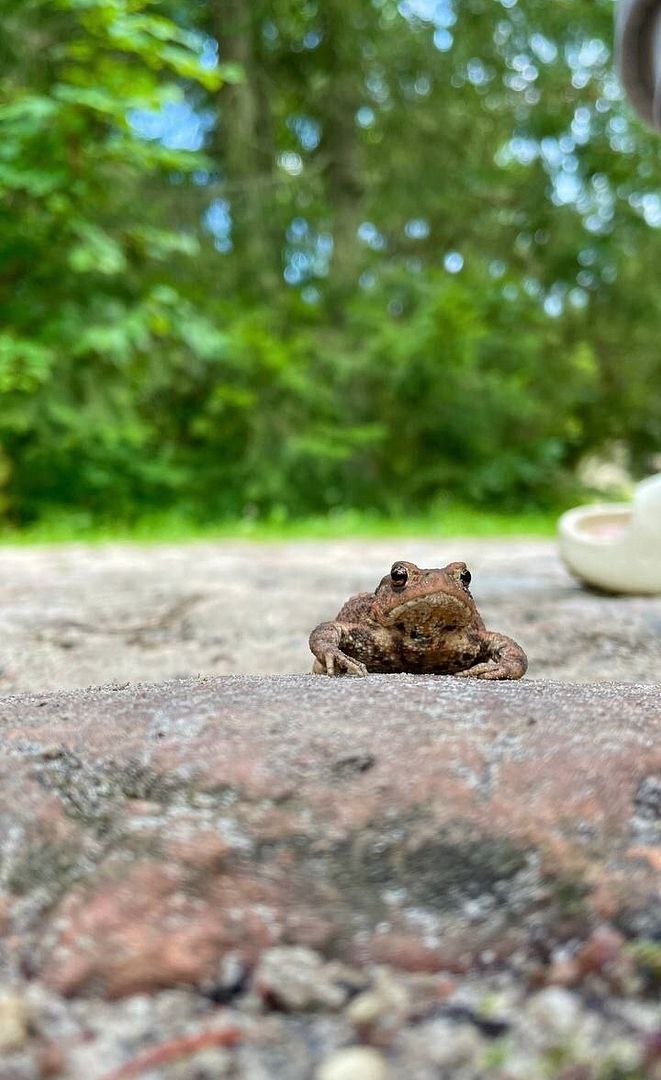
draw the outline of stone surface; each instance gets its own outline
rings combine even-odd
[[[2,750],[0,808],[6,972],[29,972],[64,994],[99,992],[111,997],[210,980],[230,949],[251,965],[264,947],[302,945],[348,960],[385,962],[408,970],[463,970],[488,949],[504,961],[542,934],[549,947],[606,920],[625,934],[639,926],[658,929],[656,847],[641,842],[636,832],[640,795],[661,772],[659,687],[523,682],[491,686],[439,677],[371,676],[361,681],[304,677],[235,677],[0,699]],[[347,768],[350,757],[371,767]]]
[[[5,1075],[25,1080],[61,1074],[71,1080],[105,1080],[153,1046],[162,1056],[157,1077],[234,1075],[252,1080],[303,1080],[358,1042],[384,1060],[388,1075],[434,1080],[445,1067],[459,1080],[477,1080],[490,1053],[509,1068],[493,1076],[546,1076],[559,1039],[570,1039],[562,1067],[585,1068],[610,1055],[624,1077],[639,1080],[642,1060],[655,1061],[661,1012],[650,1005],[659,984],[658,780],[661,775],[661,686],[636,684],[482,683],[439,677],[385,676],[338,680],[307,676],[233,676],[0,698],[0,980],[29,1010],[26,1043],[6,1052]]]
[[[311,627],[335,615],[350,594],[374,587],[395,560],[405,558],[424,566],[442,566],[453,560],[465,560],[473,573],[472,592],[487,624],[520,642],[530,657],[529,677],[581,681],[656,682],[661,675],[661,597],[613,597],[586,591],[573,581],[558,558],[555,542],[514,538],[493,540],[439,538],[275,543],[203,542],[181,545],[81,544],[32,548],[0,547],[0,689],[13,692],[206,674],[310,672],[312,659],[306,644]]]

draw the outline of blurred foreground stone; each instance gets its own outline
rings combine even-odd
[[[341,1077],[360,1055],[336,1056],[347,1045],[370,1045],[372,1074],[425,1078],[450,1061],[453,1076],[517,1076],[517,1053],[526,1078],[535,1077],[535,1060],[557,1044],[557,1031],[580,1029],[586,1001],[601,1000],[615,1043],[625,1040],[632,1076],[653,1075],[656,1019],[648,1003],[661,973],[661,686],[624,684],[482,683],[430,677],[372,676],[366,679],[236,676],[0,699],[2,752],[0,798],[2,985],[0,1020],[14,1078],[58,1075],[100,1077],[152,1041],[222,1020],[227,1006],[244,1033],[240,1049],[206,1048],[210,1076]],[[322,1026],[280,1060],[276,1048],[294,1038],[290,1023]],[[523,1015],[540,1034],[515,1043],[499,1045]],[[479,1019],[482,997],[503,994],[502,1016]],[[493,1039],[498,1040],[500,1073],[478,1071]],[[607,1036],[594,1022],[591,1036],[582,1035],[588,1058]],[[180,1065],[163,1066],[159,1076],[194,1076]],[[164,1019],[173,992],[188,1002]],[[639,1027],[625,1011],[635,1001]]]

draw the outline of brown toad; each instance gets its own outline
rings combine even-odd
[[[464,562],[454,562],[441,569],[422,569],[410,562],[398,561],[382,580],[374,593],[361,593],[347,600],[334,621],[320,624],[310,635],[310,647],[316,658],[312,673],[334,675],[365,675],[370,672],[444,674],[492,680],[521,678],[527,670],[527,657],[518,644],[505,635],[486,630],[469,589],[471,575]]]

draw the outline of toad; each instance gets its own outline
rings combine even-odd
[[[316,658],[313,668],[315,674],[364,676],[370,673],[408,673],[443,674],[491,680],[518,679],[527,671],[527,658],[520,646],[509,637],[486,629],[469,589],[471,574],[464,562],[454,562],[441,569],[423,569],[410,562],[398,561],[381,581],[374,593],[361,593],[350,598],[341,609],[335,620],[318,625],[310,636],[310,648]]]

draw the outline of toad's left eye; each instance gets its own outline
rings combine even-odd
[[[472,575],[468,569],[463,569],[460,574],[460,579],[463,585],[467,587],[471,583]]]
[[[399,588],[403,587],[406,583],[408,579],[408,572],[406,567],[396,564],[392,567],[391,574],[392,584]]]

